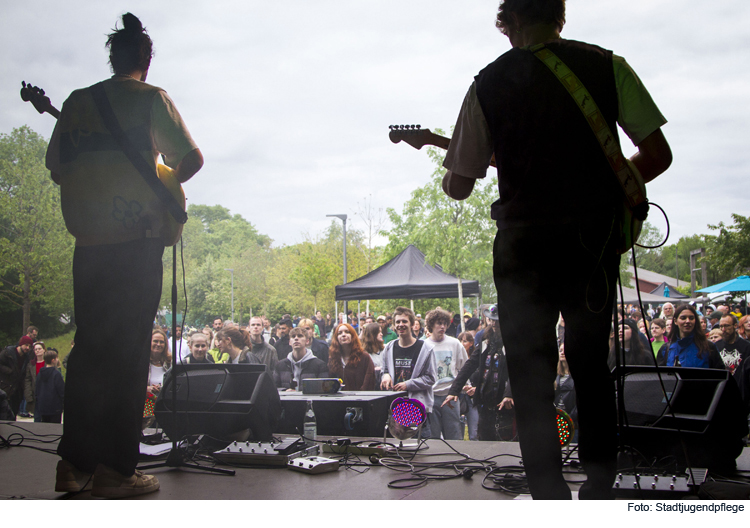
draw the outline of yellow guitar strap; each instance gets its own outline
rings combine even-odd
[[[628,161],[624,156],[614,135],[589,92],[578,78],[565,64],[559,57],[542,44],[538,44],[529,48],[532,53],[548,67],[570,94],[582,112],[597,139],[625,194],[626,199],[631,209],[647,201],[645,186],[640,175],[633,171]]]

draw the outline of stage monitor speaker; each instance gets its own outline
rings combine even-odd
[[[170,439],[180,439],[188,435],[204,434],[222,441],[241,440],[270,441],[281,414],[280,399],[271,374],[265,371],[265,365],[243,364],[178,364],[167,373],[155,406],[156,420]],[[172,383],[176,380],[176,404],[173,405]],[[174,406],[177,412],[173,415]]]
[[[623,389],[624,415],[623,429],[624,442],[647,456],[658,457],[674,456],[679,465],[687,466],[682,445],[686,446],[690,465],[694,467],[706,467],[714,471],[726,471],[735,468],[735,460],[745,446],[743,439],[748,433],[747,412],[742,402],[737,384],[728,371],[724,370],[672,367],[653,367],[629,366],[619,371],[624,376]]]
[[[280,393],[283,415],[275,432],[283,434],[299,434],[302,430],[308,400],[312,400],[317,424],[317,434],[323,436],[342,436],[382,438],[392,401],[400,396],[406,396],[406,392],[374,391],[343,391],[336,394],[311,395],[298,392],[284,392]]]

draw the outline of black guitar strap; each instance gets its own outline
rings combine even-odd
[[[149,186],[166,207],[175,221],[181,224],[185,224],[188,218],[187,213],[158,177],[155,171],[143,157],[127,136],[118,122],[102,84],[98,83],[89,88],[95,103],[106,127],[129,160],[135,167]]]

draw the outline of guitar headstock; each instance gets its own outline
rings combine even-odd
[[[22,81],[22,87],[20,94],[23,101],[31,102],[35,109],[41,114],[46,112],[57,117],[59,113],[56,108],[52,106],[49,97],[45,96],[45,91],[39,87],[33,86]]]
[[[425,145],[433,145],[432,138],[435,135],[428,129],[421,129],[421,125],[390,125],[389,139],[394,143],[397,143],[403,141],[415,148],[420,149]]]

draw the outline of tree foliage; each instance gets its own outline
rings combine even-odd
[[[60,209],[60,195],[58,186],[53,183],[45,166],[47,142],[27,126],[12,130],[11,134],[0,134],[0,296],[12,305],[21,309],[23,330],[33,321],[35,316],[73,314],[72,286],[72,258],[74,239],[67,233]],[[41,313],[32,314],[32,306],[37,306]]]
[[[739,275],[744,275],[750,273],[750,218],[737,214],[732,214],[733,224],[727,226],[722,222],[716,225],[708,225],[711,230],[718,231],[718,235],[707,235],[705,238],[707,242],[707,260],[714,269],[722,276],[722,280],[728,280]]]

